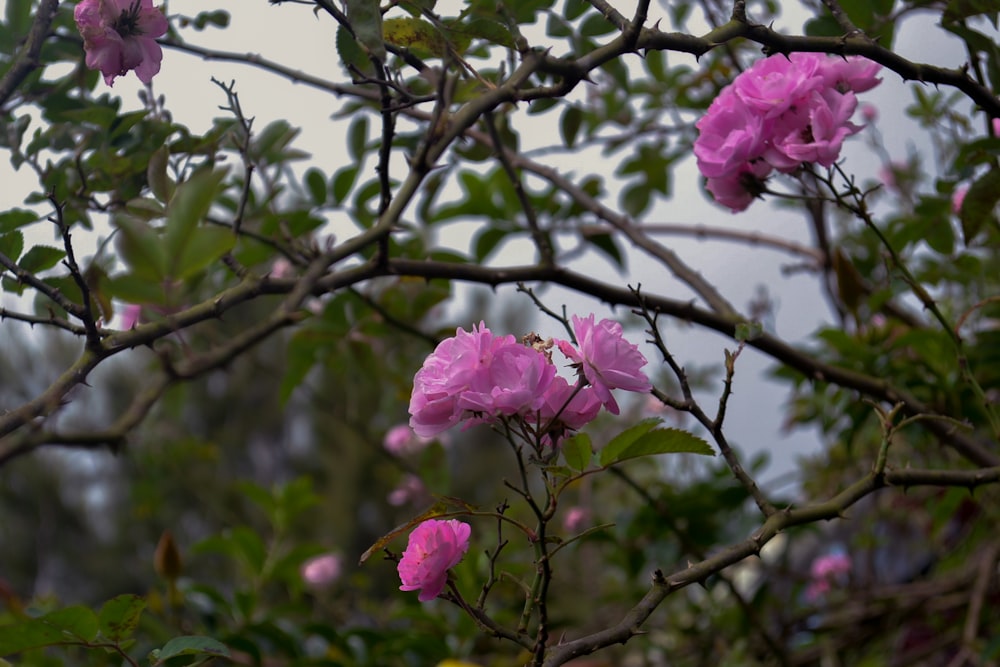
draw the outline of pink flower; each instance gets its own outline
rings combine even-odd
[[[428,520],[417,526],[410,534],[408,544],[398,564],[397,569],[402,583],[399,590],[406,591],[421,590],[418,599],[422,602],[433,600],[444,590],[447,580],[447,571],[461,561],[469,546],[471,527],[466,523],[456,520]]]
[[[731,85],[722,90],[696,125],[699,135],[693,146],[699,169],[707,181],[706,187],[717,201],[735,211],[744,210],[763,191],[762,183],[773,168],[786,172],[796,171],[805,162],[830,167],[838,159],[844,139],[861,130],[849,120],[858,105],[854,93],[866,91],[878,84],[879,64],[860,58],[840,58],[808,53],[794,53],[789,55],[778,55],[758,61],[738,76]]]
[[[483,414],[483,419],[489,421],[492,416],[499,415],[509,416],[535,413],[544,401],[544,393],[554,378],[556,369],[541,352],[516,342],[497,348],[490,363],[484,371],[476,376],[473,385],[459,397],[458,404],[465,410]]]
[[[1000,118],[993,118],[991,121],[993,132],[995,136],[1000,136]]]
[[[300,570],[301,577],[306,584],[314,588],[324,588],[335,582],[342,574],[342,564],[340,556],[332,553],[328,553],[311,558],[304,563]]]
[[[569,533],[578,533],[591,521],[590,511],[586,508],[579,506],[572,506],[564,515],[562,524],[565,531]]]
[[[550,431],[569,430],[574,432],[595,419],[603,404],[592,387],[586,386],[579,388],[575,385],[571,385],[562,377],[556,376],[544,396],[544,401],[539,410],[539,416],[543,425],[548,426]]]
[[[961,211],[964,200],[968,192],[969,188],[968,186],[961,186],[954,191],[951,202],[952,204],[952,213],[957,216],[961,215]]]
[[[811,581],[805,592],[806,598],[811,601],[816,601],[831,590],[833,583],[845,583],[845,579],[852,569],[852,561],[848,554],[841,552],[835,552],[816,558],[812,563],[810,569]]]
[[[872,123],[876,121],[879,116],[878,108],[874,104],[867,103],[860,106],[860,110],[863,118],[867,123]]]
[[[142,312],[142,306],[138,304],[127,304],[120,315],[121,319],[121,325],[123,330],[130,330],[139,324]]]
[[[384,437],[383,444],[384,448],[393,455],[400,456],[404,456],[420,452],[431,442],[430,438],[418,436],[408,424],[398,424],[388,430]]]
[[[619,414],[619,407],[610,391],[617,388],[638,392],[647,392],[651,390],[651,384],[640,368],[648,363],[637,347],[623,338],[621,324],[606,318],[595,324],[593,313],[586,318],[580,318],[574,315],[572,319],[574,332],[580,348],[574,348],[570,342],[564,340],[556,341],[561,352],[580,366],[580,371],[594,389],[597,397],[612,414]]]
[[[168,22],[161,11],[153,7],[152,0],[81,0],[74,10],[74,17],[78,28],[84,40],[87,67],[101,71],[107,84],[112,86],[116,77],[125,75],[129,70],[135,70],[138,77],[143,83],[149,84],[160,68],[162,51],[155,39],[164,35],[168,29]]]
[[[473,386],[482,387],[482,376],[487,373],[496,350],[506,345],[516,344],[513,336],[494,336],[482,322],[470,332],[458,328],[455,336],[442,341],[425,361],[414,377],[414,386],[409,406],[410,424],[416,434],[425,437],[431,437],[453,426],[467,416],[466,409],[459,404],[460,397]]]
[[[407,474],[395,489],[390,492],[387,498],[389,504],[397,507],[414,502],[427,494],[426,488],[421,480],[416,476],[411,474]]]

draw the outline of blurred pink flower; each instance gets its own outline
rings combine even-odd
[[[469,546],[471,531],[469,524],[456,520],[428,520],[417,526],[410,534],[408,544],[397,567],[402,584],[399,590],[406,591],[421,590],[418,599],[422,602],[433,600],[444,590],[447,580],[447,571],[461,561]]]
[[[124,330],[130,330],[139,324],[142,311],[142,306],[138,304],[127,304],[122,311],[120,315],[121,319],[121,328]]]
[[[647,392],[651,390],[651,385],[647,377],[640,369],[648,363],[637,347],[623,338],[621,324],[606,318],[595,324],[593,313],[585,318],[572,317],[573,329],[580,349],[575,348],[569,341],[561,340],[556,342],[562,353],[580,366],[580,372],[592,386],[598,398],[609,412],[619,415],[619,407],[610,391],[617,388],[637,392]]]
[[[952,211],[954,215],[959,216],[961,213],[962,206],[969,189],[969,186],[961,186],[953,192],[951,203],[952,205]]]
[[[384,448],[393,455],[400,456],[405,456],[417,453],[423,450],[432,440],[429,438],[418,436],[408,424],[399,424],[389,429],[384,437],[383,444]]]
[[[811,601],[816,601],[831,590],[834,583],[845,583],[846,577],[852,569],[852,562],[850,556],[843,552],[834,552],[816,558],[812,563],[810,569],[811,581],[805,592],[806,598]]]
[[[578,533],[590,522],[591,518],[590,511],[586,508],[579,506],[573,506],[568,509],[563,518],[562,526],[565,531],[569,533]]]
[[[280,256],[273,261],[269,275],[269,277],[276,279],[281,279],[291,277],[294,275],[294,267],[289,259],[283,256]]]
[[[148,85],[159,71],[163,52],[155,39],[164,35],[168,29],[168,23],[162,12],[154,7],[151,0],[81,0],[74,10],[74,18],[84,41],[86,65],[91,69],[100,69],[108,86],[112,86],[116,76],[122,76],[131,70],[135,70],[138,78]]]
[[[991,121],[993,131],[995,136],[1000,136],[1000,118],[993,118]]]
[[[343,567],[340,556],[332,553],[327,553],[309,559],[301,566],[300,573],[304,582],[312,588],[322,588],[331,585],[341,576]]]
[[[426,488],[421,480],[417,476],[410,474],[406,474],[397,487],[390,492],[387,498],[387,502],[396,507],[412,503],[421,498],[427,494]]]
[[[878,108],[873,104],[868,103],[860,105],[860,109],[863,119],[868,123],[873,123],[878,119],[879,115]]]

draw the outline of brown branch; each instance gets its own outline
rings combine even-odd
[[[36,69],[42,65],[39,56],[43,44],[48,35],[52,23],[58,10],[59,0],[41,0],[30,29],[23,46],[0,81],[0,108],[2,108],[25,79]]]

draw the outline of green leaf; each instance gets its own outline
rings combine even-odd
[[[199,224],[207,214],[217,193],[218,187],[228,170],[202,170],[186,181],[178,185],[175,193],[169,204],[163,244],[168,262],[167,276],[178,277],[178,270],[183,264],[183,256]]]
[[[31,273],[35,273],[49,269],[58,264],[65,256],[65,251],[54,247],[38,245],[33,247],[26,252],[19,263],[20,268]]]
[[[690,453],[713,456],[714,452],[710,445],[701,438],[681,429],[671,428],[656,428],[638,437],[621,450],[616,452],[613,459],[605,463],[603,459],[606,450],[602,450],[602,465],[607,465],[638,457],[670,453]]]
[[[332,185],[332,192],[335,204],[340,205],[345,199],[349,193],[355,182],[359,171],[357,166],[352,165],[340,169],[334,174]]]
[[[585,433],[578,433],[564,440],[561,446],[564,458],[568,466],[577,471],[582,471],[586,469],[590,463],[593,453],[591,438]]]
[[[986,222],[993,218],[993,212],[1000,198],[1000,171],[990,170],[971,185],[963,201],[960,213],[961,224],[965,243],[969,245],[979,233]]]
[[[25,209],[11,209],[0,214],[0,234],[12,231],[21,227],[35,222],[39,220],[39,216],[33,212]]]
[[[364,51],[384,63],[387,55],[383,38],[383,30],[382,17],[378,0],[345,0],[347,15],[357,41]]]
[[[66,639],[61,629],[45,623],[43,619],[31,619],[11,625],[0,626],[0,655],[9,655],[32,649],[58,644]]]
[[[653,429],[663,421],[659,418],[647,418],[628,428],[612,439],[599,453],[599,461],[601,466],[605,466],[612,462],[616,461],[619,454],[632,444],[639,438]]]
[[[120,254],[125,263],[137,277],[153,282],[161,283],[167,275],[167,259],[160,235],[147,223],[138,219],[120,214],[113,221],[119,230],[117,245]]]
[[[560,129],[563,141],[566,147],[572,148],[575,145],[576,139],[584,117],[583,111],[578,107],[574,105],[566,108],[561,118]]]
[[[77,605],[54,611],[45,615],[42,619],[46,624],[58,628],[64,633],[81,641],[90,642],[96,638],[99,630],[99,621],[97,615],[89,608],[81,605]]]
[[[440,29],[428,21],[421,18],[407,17],[385,19],[383,26],[385,40],[391,44],[409,49],[419,54],[442,58],[448,53],[449,41]]]
[[[175,259],[175,266],[172,273],[174,277],[181,280],[192,277],[216,261],[233,248],[236,242],[236,237],[230,229],[221,227],[203,227],[196,230],[189,236],[183,255]]]
[[[348,132],[348,153],[355,162],[359,162],[363,159],[368,136],[368,120],[367,116],[361,115],[355,118],[350,125]]]
[[[23,235],[18,229],[5,234],[0,234],[0,254],[4,255],[12,261],[16,262],[22,253],[24,244]],[[0,268],[0,272],[2,272],[3,268]]]
[[[313,202],[317,206],[323,206],[327,199],[327,188],[326,179],[322,171],[317,168],[309,168],[305,174],[305,182]]]
[[[154,665],[158,665],[171,658],[181,655],[199,655],[204,654],[227,657],[230,655],[227,646],[212,638],[203,636],[180,636],[170,640],[156,653]]]
[[[131,594],[124,594],[107,601],[102,607],[98,616],[101,634],[109,640],[118,643],[130,638],[138,624],[142,613],[146,606],[145,598]]]
[[[173,196],[176,186],[167,174],[167,170],[170,151],[168,146],[163,145],[151,155],[147,169],[147,181],[154,196],[162,203],[168,203]]]
[[[601,233],[599,234],[588,234],[584,236],[584,241],[609,258],[617,268],[625,270],[625,256],[620,249],[614,236],[610,234]]]

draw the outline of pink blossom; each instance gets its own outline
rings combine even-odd
[[[859,106],[863,119],[868,123],[873,123],[878,119],[879,115],[878,108],[873,104],[867,103]]]
[[[421,480],[417,476],[407,473],[397,487],[390,492],[387,498],[389,504],[397,507],[414,502],[427,494],[426,488]]]
[[[139,324],[142,312],[142,306],[138,304],[127,304],[120,315],[122,329],[129,330],[133,328]]]
[[[420,452],[431,442],[430,438],[418,436],[408,424],[399,424],[389,429],[383,439],[383,446],[387,451],[396,456],[404,456]]]
[[[425,361],[414,377],[414,386],[409,406],[410,424],[416,434],[425,437],[431,437],[455,425],[465,417],[470,416],[458,401],[472,386],[482,387],[482,376],[487,373],[496,350],[506,345],[515,344],[514,336],[496,336],[481,322],[471,333],[458,328],[455,336],[442,341]]]
[[[637,347],[623,338],[621,324],[606,318],[595,324],[593,313],[586,318],[572,317],[573,328],[579,347],[575,349],[570,342],[564,340],[556,341],[560,351],[580,367],[580,371],[594,389],[597,397],[612,414],[619,414],[619,407],[610,391],[617,388],[637,392],[647,392],[651,390],[651,385],[647,377],[640,369],[648,363]]]
[[[805,592],[806,598],[811,601],[816,601],[831,590],[834,583],[842,583],[853,567],[850,556],[842,552],[835,552],[818,557],[812,563],[810,569],[811,581]]]
[[[1000,136],[1000,118],[992,118],[991,121],[994,136]]]
[[[954,191],[951,202],[953,214],[957,216],[961,215],[961,211],[964,200],[968,192],[969,188],[968,186],[961,186]]]
[[[445,589],[448,570],[459,563],[468,549],[472,528],[466,523],[456,520],[428,520],[417,526],[410,534],[408,544],[397,567],[402,584],[399,590],[406,591],[421,590],[418,599],[422,602],[433,600]]]
[[[569,533],[578,533],[590,522],[591,518],[590,511],[586,508],[579,506],[572,506],[567,511],[563,518],[562,526],[565,531]]]
[[[735,211],[744,210],[763,190],[762,184],[772,169],[793,173],[805,162],[830,167],[838,158],[845,138],[861,130],[849,121],[857,106],[856,93],[866,91],[878,84],[879,64],[860,58],[840,58],[808,53],[794,53],[760,60],[737,77],[731,85],[722,90],[696,125],[699,135],[694,144],[694,151],[700,171],[707,180],[706,187],[717,201]]]
[[[588,386],[578,387],[570,384],[560,376],[556,376],[544,395],[544,401],[539,410],[540,421],[551,431],[569,430],[573,431],[578,430],[595,418],[600,410],[602,403],[593,388]]]
[[[91,69],[100,69],[108,86],[112,85],[116,77],[125,75],[129,70],[135,70],[138,77],[143,83],[149,84],[160,69],[162,51],[155,39],[164,35],[168,29],[168,23],[162,12],[154,7],[151,0],[81,0],[74,10],[74,18],[84,41],[86,65]]]
[[[316,588],[326,587],[335,582],[341,575],[343,569],[340,555],[331,553],[326,553],[307,560],[301,567],[300,572],[303,581],[311,587]]]
[[[474,383],[459,398],[458,403],[463,409],[476,413],[482,413],[486,420],[495,415],[508,416],[535,413],[544,401],[544,393],[554,378],[556,370],[543,353],[516,342],[497,348],[489,365],[475,377]]]

